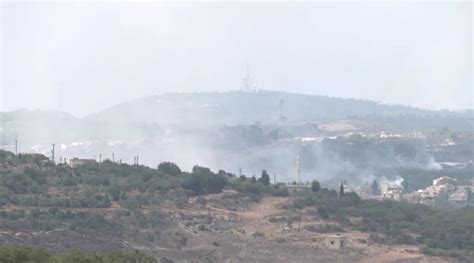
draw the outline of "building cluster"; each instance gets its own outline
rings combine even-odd
[[[431,206],[448,207],[460,207],[472,204],[474,197],[472,193],[474,189],[474,181],[469,185],[459,185],[456,179],[446,176],[444,176],[433,180],[432,185],[423,189],[410,193],[404,195],[404,200],[413,203],[418,203]]]
[[[366,199],[390,200],[403,201],[439,207],[462,207],[468,205],[474,205],[474,179],[467,185],[462,185],[454,178],[443,176],[433,180],[432,185],[416,191],[408,193],[404,191],[403,183],[397,182],[382,183],[377,189],[373,189],[373,187],[367,186],[358,187],[351,190],[358,194],[361,198]]]
[[[386,183],[381,185],[381,195],[382,199],[390,199],[400,201],[403,197],[403,188],[400,184],[394,183]]]
[[[73,158],[69,160],[69,164],[71,167],[75,167],[86,164],[91,163],[96,163],[96,160],[94,159],[85,159]]]

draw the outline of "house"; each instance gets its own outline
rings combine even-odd
[[[435,186],[439,186],[447,184],[451,184],[456,181],[457,181],[457,179],[446,176],[444,176],[434,179],[432,185]]]
[[[85,159],[73,158],[69,160],[69,165],[72,167],[77,167],[77,166],[86,164],[91,163],[96,163],[96,160],[94,159]]]
[[[466,186],[462,187],[458,187],[454,192],[449,195],[448,199],[453,205],[457,207],[461,207],[467,205],[469,201],[470,193],[470,188]]]
[[[384,199],[401,200],[402,198],[403,189],[401,185],[393,184],[382,184],[381,189],[382,198]]]
[[[348,238],[347,237],[339,236],[328,236],[326,237],[325,238],[325,245],[327,248],[334,249],[342,249],[346,247],[348,242]]]

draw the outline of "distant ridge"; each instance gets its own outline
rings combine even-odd
[[[289,122],[315,121],[319,120],[342,119],[352,116],[362,117],[373,116],[386,117],[404,115],[431,116],[438,114],[438,112],[406,106],[381,104],[373,101],[365,100],[337,98],[317,95],[309,95],[276,91],[263,90],[256,92],[244,92],[240,91],[222,92],[178,93],[171,93],[140,98],[116,105],[85,117],[86,119],[91,120],[126,122],[133,121],[143,121],[167,124],[181,124],[185,123],[197,125],[201,123],[215,125],[225,125],[248,124],[256,122],[271,123],[279,121],[280,100],[283,100],[283,113]]]

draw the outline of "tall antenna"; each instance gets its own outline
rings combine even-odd
[[[247,92],[251,92],[255,91],[256,87],[256,85],[254,81],[253,81],[251,77],[250,72],[249,64],[247,64],[247,68],[246,75],[244,79],[243,87],[243,91]]]
[[[15,155],[18,155],[18,142],[16,138],[15,141]]]
[[[115,162],[115,155],[113,151],[112,156],[112,162]]]
[[[300,160],[300,156],[298,153],[296,163],[296,170],[297,180],[298,184],[302,184],[301,175]]]
[[[52,144],[52,158],[51,158],[53,163],[55,163],[55,144]]]

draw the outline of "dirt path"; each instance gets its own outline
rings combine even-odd
[[[253,205],[247,210],[240,213],[243,217],[253,220],[263,219],[272,215],[275,215],[284,211],[277,207],[289,201],[289,197],[265,197],[260,202]]]
[[[420,257],[420,254],[412,254],[400,251],[388,251],[388,252],[380,254],[365,258],[357,262],[360,263],[386,263],[393,262],[399,260],[411,259]]]
[[[271,223],[266,219],[270,216],[280,214],[283,210],[277,207],[289,201],[289,197],[265,197],[260,202],[253,205],[247,210],[243,211],[239,214],[245,222],[245,226],[239,229],[239,232],[244,235],[252,235],[258,232],[263,233],[266,237],[270,238],[274,238],[276,234],[282,230],[280,226]]]

